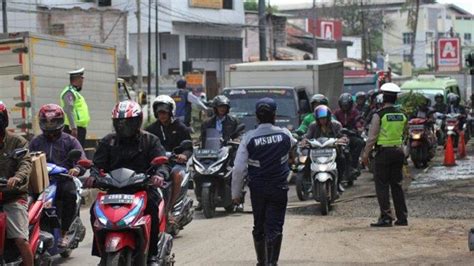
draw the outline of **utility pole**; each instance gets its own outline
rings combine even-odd
[[[143,81],[142,74],[142,57],[141,50],[142,46],[141,37],[141,15],[140,0],[136,0],[137,6],[136,16],[137,18],[137,72],[138,86],[138,90],[141,91],[142,89],[142,79]]]
[[[316,0],[313,0],[312,15],[312,26],[311,24],[312,30],[312,36],[313,56],[313,60],[317,60],[318,58],[317,53],[316,34],[315,35],[316,27],[316,21],[317,17],[316,10]]]
[[[159,76],[160,78],[159,63],[160,58],[159,49],[159,41],[158,22],[158,8],[159,0],[156,0],[155,11],[155,19],[156,17],[155,24],[155,72],[156,72],[155,77],[155,85],[156,89],[155,92],[155,96],[159,96]]]
[[[258,5],[259,26],[259,43],[260,61],[266,61],[267,59],[266,46],[266,19],[265,4],[265,0],[259,0]]]
[[[147,63],[148,67],[147,88],[147,94],[150,99],[151,93],[151,79],[152,75],[151,66],[151,6],[152,0],[149,0],[148,3],[148,59]],[[148,108],[147,109],[148,115],[147,117],[149,122],[151,118],[150,115],[151,114],[150,109],[150,104],[148,104]]]
[[[364,70],[367,70],[367,59],[366,46],[367,38],[365,26],[365,18],[364,5],[363,0],[362,0],[360,4],[361,8],[360,7],[361,17],[362,36],[362,57],[364,64]],[[369,41],[370,43],[370,40]]]
[[[373,71],[373,66],[371,58],[372,58],[371,55],[372,57],[371,41],[370,42],[371,38],[370,36],[371,32],[371,30],[369,27],[367,31],[368,49],[368,53],[369,65],[370,63],[369,67],[371,72]]]
[[[414,53],[416,41],[417,29],[418,18],[419,12],[420,0],[413,0],[411,1],[415,1],[415,10],[414,19],[413,16],[411,20],[412,24],[411,27],[413,31],[413,34],[411,42],[410,57],[411,63],[413,67],[415,63],[414,57]]]
[[[7,12],[6,7],[7,9],[7,2],[6,0],[2,0],[2,10],[3,26],[3,33],[8,33],[8,27]]]

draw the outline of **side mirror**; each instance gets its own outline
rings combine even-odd
[[[241,134],[245,129],[245,124],[241,123],[243,124],[239,124],[236,129],[231,135],[231,139],[233,139],[239,137]]]
[[[74,149],[72,150],[68,153],[67,158],[69,161],[73,161],[74,162],[80,160],[82,156],[82,151],[78,149]]]
[[[190,140],[183,140],[180,144],[181,149],[186,150],[192,150],[193,148],[193,142]]]
[[[77,162],[78,165],[86,169],[88,169],[92,168],[93,162],[90,160],[86,159],[82,159]]]
[[[24,148],[19,148],[14,150],[7,156],[10,157],[12,159],[16,160],[21,159],[26,156],[27,152],[28,154],[28,149]]]
[[[142,105],[146,105],[148,103],[147,98],[147,93],[143,91],[140,91],[138,94],[138,104]]]
[[[300,114],[305,114],[310,112],[309,104],[308,100],[304,99],[303,99],[299,101],[299,110]]]
[[[165,164],[168,163],[168,158],[165,156],[158,156],[160,157],[156,157],[151,161],[151,165],[154,166],[160,166]]]

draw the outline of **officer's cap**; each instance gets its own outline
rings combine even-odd
[[[262,112],[272,112],[272,113],[276,112],[277,106],[276,102],[271,98],[266,97],[258,100],[256,104],[256,111],[257,113]]]
[[[83,76],[84,74],[85,69],[84,67],[82,68],[68,72],[71,78],[72,77]]]

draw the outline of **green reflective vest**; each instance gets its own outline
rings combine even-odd
[[[73,107],[74,121],[77,127],[81,127],[85,128],[89,125],[90,119],[90,117],[88,107],[86,102],[84,98],[75,88],[70,85],[67,85],[63,90],[60,96],[60,100],[61,106],[63,109],[65,105],[63,98],[63,97],[68,91],[72,92],[75,98],[74,104]],[[70,125],[69,121],[67,116],[65,116],[65,125]]]
[[[377,139],[377,145],[384,147],[402,146],[401,145],[403,141],[403,136],[407,122],[407,117],[395,107],[389,107],[381,109],[378,113],[380,120],[380,132]]]

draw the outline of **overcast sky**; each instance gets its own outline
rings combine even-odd
[[[447,3],[454,4],[468,11],[472,14],[474,14],[474,1],[472,0],[439,0],[436,2],[441,3]],[[268,4],[268,1],[273,5],[274,4],[279,5],[277,4],[282,4],[303,3],[312,3],[312,0],[271,0],[266,0]],[[320,0],[315,1],[320,2]]]

